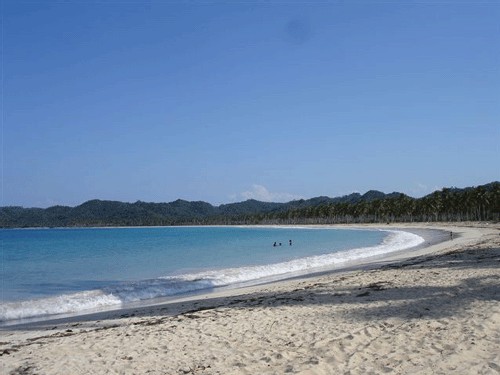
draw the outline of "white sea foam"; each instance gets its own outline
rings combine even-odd
[[[49,315],[73,313],[92,309],[101,308],[109,306],[120,305],[121,300],[112,294],[107,294],[100,290],[93,290],[70,294],[57,296],[40,299],[3,303],[0,306],[0,321],[4,321],[30,318],[38,316],[45,316]]]
[[[284,278],[295,273],[303,274],[328,267],[333,267],[362,259],[381,255],[417,246],[425,241],[422,237],[408,232],[400,231],[388,231],[388,235],[380,245],[369,247],[359,248],[333,253],[296,259],[285,262],[273,264],[225,269],[173,276],[167,276],[155,279],[135,282],[107,288],[33,300],[4,303],[0,304],[0,322],[62,314],[73,314],[91,310],[113,307],[120,308],[121,304],[175,295],[218,287],[250,282],[256,282],[270,278],[277,279]]]
[[[400,231],[386,231],[390,233],[379,246],[357,248],[339,252],[296,259],[289,261],[280,263],[257,266],[232,268],[228,269],[203,272],[204,273],[187,274],[174,277],[165,277],[162,279],[190,282],[202,281],[209,282],[213,287],[224,286],[251,281],[273,276],[286,275],[299,272],[302,273],[331,266],[335,266],[358,260],[382,255],[417,246],[424,242],[423,238],[412,233]]]

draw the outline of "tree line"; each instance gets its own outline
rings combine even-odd
[[[338,198],[320,197],[283,203],[271,203],[252,200],[215,207],[205,202],[191,202],[180,200],[168,203],[148,203],[139,201],[134,203],[94,200],[86,202],[77,207],[57,206],[46,208],[0,207],[0,228],[42,227],[128,226],[214,225],[263,224],[337,224],[370,223],[426,222],[449,221],[498,221],[500,217],[500,182],[493,182],[482,186],[463,188],[444,188],[421,198],[413,198],[401,193],[386,194],[376,191],[370,191],[362,195],[355,193]]]
[[[445,188],[419,199],[412,198],[404,194],[400,194],[388,198],[352,203],[343,202],[326,204],[300,209],[294,209],[280,213],[271,213],[259,217],[258,223],[301,224],[383,223],[416,222],[432,222],[449,221],[453,222],[472,221],[500,221],[500,183],[496,182],[490,184],[472,188],[463,189]]]

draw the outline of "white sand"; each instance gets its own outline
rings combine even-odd
[[[332,273],[305,279],[288,281],[181,300],[175,303],[124,311],[103,313],[89,317],[79,317],[64,321],[39,323],[20,327],[8,327],[0,331],[1,374],[282,374],[286,373],[317,374],[500,374],[500,225],[491,225],[464,227],[443,225],[428,228],[441,227],[461,234],[460,238],[418,250],[418,258],[401,259],[408,254],[398,254],[390,264],[378,262],[379,268]],[[405,226],[422,229],[425,225]]]

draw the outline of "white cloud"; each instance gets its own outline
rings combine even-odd
[[[421,197],[431,193],[437,190],[438,190],[442,189],[437,186],[431,187],[427,185],[422,183],[417,183],[415,187],[410,190],[410,194],[417,197]]]
[[[253,184],[251,190],[242,192],[240,195],[244,200],[253,199],[260,201],[269,202],[286,202],[298,199],[302,199],[302,197],[297,195],[292,194],[283,192],[271,192],[265,187],[261,185]]]
[[[424,184],[420,183],[417,184],[417,189],[421,191],[428,191],[428,186]]]

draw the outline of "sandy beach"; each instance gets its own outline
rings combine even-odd
[[[500,374],[500,224],[416,224],[395,226],[409,230],[440,229],[454,232],[454,239],[399,254],[355,268],[257,286],[223,291],[202,296],[188,297],[165,304],[2,328],[0,335],[1,374],[305,374]]]

